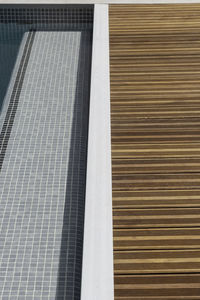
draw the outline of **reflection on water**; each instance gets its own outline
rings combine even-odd
[[[3,102],[8,88],[13,69],[15,64],[23,34],[23,31],[21,27],[17,28],[17,26],[13,24],[4,24],[0,23],[0,113],[1,111]]]
[[[24,33],[30,30],[52,31],[56,31],[77,30],[82,29],[82,27],[87,27],[87,23],[86,24],[72,23],[66,23],[68,22],[63,23],[55,22],[57,23],[52,22],[48,24],[42,23],[34,23],[27,22],[26,24],[20,23],[0,23],[0,112],[1,114],[2,107],[7,91],[11,77],[12,73],[17,57],[19,49]],[[88,26],[92,26],[92,23],[88,25]]]

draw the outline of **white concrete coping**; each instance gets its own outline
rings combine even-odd
[[[110,116],[110,91],[109,68],[109,35],[108,12],[108,5],[100,5],[96,4],[94,10],[93,44],[92,59],[91,85],[89,124],[88,157],[87,169],[86,190],[85,222],[84,233],[83,256],[82,283],[81,300],[114,300],[113,273],[113,246],[112,223],[112,189],[111,166],[111,149]]]

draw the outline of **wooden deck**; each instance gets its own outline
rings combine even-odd
[[[150,299],[200,299],[200,5],[194,4],[186,5],[110,5],[110,45],[111,67],[111,100],[112,146],[113,203],[114,251],[115,285],[115,300]]]

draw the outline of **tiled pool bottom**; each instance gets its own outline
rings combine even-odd
[[[34,36],[22,86],[18,98],[18,102],[0,173],[0,299],[5,300],[17,299],[22,300],[28,299],[41,300],[67,300],[80,299],[82,250],[85,186],[88,117],[90,77],[91,43],[91,30],[75,30],[71,31],[34,31]],[[29,33],[24,33],[17,59],[15,71],[19,68]],[[14,72],[11,79],[6,101],[2,115],[9,106],[9,100],[16,77],[16,71]]]

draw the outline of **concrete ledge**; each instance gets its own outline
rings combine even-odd
[[[94,18],[93,43],[92,64],[90,106],[89,125],[88,157],[87,169],[86,192],[85,224],[84,231],[83,265],[82,282],[81,300],[110,300],[114,299],[113,275],[113,247],[112,224],[112,194],[111,171],[111,145],[110,122],[110,93],[109,70],[109,37],[108,14],[108,5],[95,5]]]

